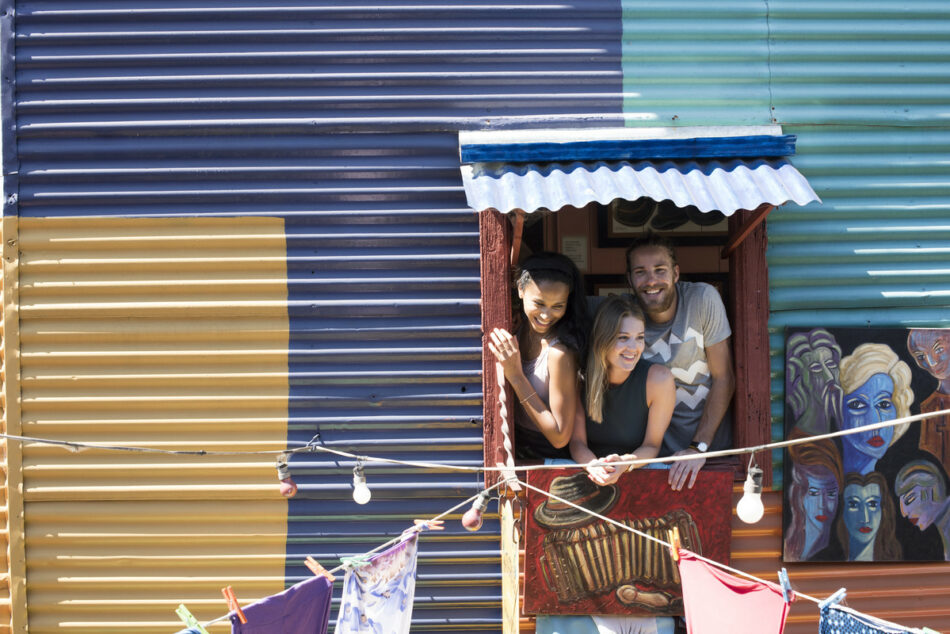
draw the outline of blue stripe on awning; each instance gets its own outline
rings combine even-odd
[[[471,144],[463,144],[460,148],[460,157],[463,164],[479,162],[498,162],[515,163],[556,161],[563,162],[600,160],[604,161],[629,160],[700,159],[754,157],[758,158],[790,156],[795,153],[796,135],[748,135],[744,136],[609,140],[590,140],[571,142],[542,142]]]
[[[606,204],[617,198],[631,200],[646,197],[659,201],[669,200],[679,207],[696,206],[702,213],[717,210],[728,216],[739,210],[752,210],[765,203],[779,205],[792,201],[800,205],[820,200],[805,178],[785,158],[723,161],[639,161],[548,163],[543,164],[479,163],[460,166],[469,206],[478,211],[492,209],[505,213],[518,209],[529,213],[541,209],[557,210],[565,206],[582,207],[592,202]]]

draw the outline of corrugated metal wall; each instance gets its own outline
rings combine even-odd
[[[773,380],[773,437],[782,437],[784,327],[804,325],[847,326],[950,326],[950,172],[950,127],[945,116],[950,106],[950,6],[945,2],[807,2],[783,0],[769,2],[770,84],[775,116],[786,132],[798,135],[797,165],[824,201],[804,208],[789,206],[771,215],[768,224]],[[950,631],[950,575],[946,564],[839,566],[794,564],[788,571],[803,589],[823,595],[847,585],[850,606],[904,624]],[[789,632],[813,631],[815,615],[811,607],[793,610]],[[776,475],[781,483],[781,461],[776,460]]]
[[[269,448],[318,436],[327,446],[369,454],[468,464],[481,462],[481,415],[477,216],[466,207],[458,171],[457,130],[522,125],[617,125],[622,117],[619,4],[379,2],[370,7],[320,1],[276,8],[262,2],[89,2],[16,2],[16,66],[16,88],[22,302],[24,431],[54,437],[163,446]],[[297,455],[290,464],[301,493],[288,504],[278,497],[272,458],[172,459],[27,446],[25,477],[30,631],[170,631],[174,604],[183,599],[203,621],[226,611],[217,589],[229,582],[244,602],[310,575],[299,563],[307,553],[332,566],[334,557],[363,552],[402,530],[413,517],[437,514],[480,488],[477,477],[387,467],[366,469],[374,500],[362,508],[350,501],[351,462]],[[422,540],[413,629],[437,631],[500,631],[500,564],[497,521],[472,536],[453,521],[446,532]]]
[[[824,201],[804,208],[789,206],[770,216],[768,230],[772,344],[774,436],[780,438],[784,375],[784,327],[808,325],[845,326],[945,326],[950,324],[950,171],[946,170],[950,147],[950,128],[946,116],[950,103],[950,4],[936,1],[907,4],[884,2],[852,3],[795,2],[770,2],[771,88],[775,116],[786,132],[798,134],[797,165]]]

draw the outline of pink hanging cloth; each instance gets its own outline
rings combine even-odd
[[[728,573],[699,559],[690,551],[679,549],[679,569],[682,585],[686,624],[689,634],[782,634],[790,604],[784,600],[781,587],[775,584],[739,578]]]

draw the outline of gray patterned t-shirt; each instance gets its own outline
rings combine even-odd
[[[670,321],[662,324],[651,323],[648,318],[645,326],[646,346],[643,357],[655,363],[661,363],[670,368],[676,383],[676,403],[670,426],[665,435],[660,456],[666,456],[688,447],[693,438],[703,411],[711,380],[704,348],[720,342],[732,335],[722,300],[715,288],[705,283],[677,282],[676,289],[678,295],[676,316]],[[731,444],[731,416],[728,410],[709,449],[715,450],[727,447]]]

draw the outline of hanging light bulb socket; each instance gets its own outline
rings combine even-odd
[[[461,522],[465,529],[472,532],[478,531],[483,526],[483,513],[487,508],[489,501],[489,493],[487,490],[481,492],[473,503],[471,508],[463,515]]]
[[[289,453],[280,453],[277,457],[277,476],[280,483],[280,492],[283,497],[290,498],[296,495],[298,488],[296,484],[293,480],[289,468]]]
[[[353,471],[353,498],[356,503],[362,505],[367,504],[371,499],[372,495],[370,490],[367,485],[363,467],[363,460],[359,460]]]
[[[736,512],[740,520],[749,524],[755,523],[761,520],[764,514],[764,506],[761,499],[762,488],[763,470],[755,464],[753,457],[750,462],[747,472],[747,477],[743,486],[744,494],[737,506]]]

